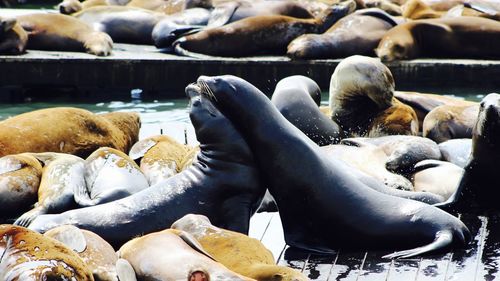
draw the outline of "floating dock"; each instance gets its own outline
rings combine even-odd
[[[324,91],[328,90],[331,75],[340,60],[291,60],[286,57],[253,57],[237,59],[225,58],[196,59],[164,53],[153,46],[116,44],[110,57],[99,57],[83,53],[28,50],[26,54],[18,56],[0,56],[0,86],[15,96],[19,94],[19,89],[42,88],[70,88],[85,92],[103,92],[112,90],[127,93],[136,88],[142,89],[145,94],[163,98],[173,98],[184,97],[184,89],[186,85],[196,80],[199,75],[214,75],[231,74],[244,78],[269,95],[279,80],[290,75],[306,75],[316,81]],[[394,76],[397,90],[416,90],[441,93],[441,89],[458,89],[462,92],[482,90],[482,94],[498,91],[500,87],[500,61],[486,60],[416,59],[418,60],[392,62],[387,64]]]

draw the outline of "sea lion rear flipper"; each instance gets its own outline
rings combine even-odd
[[[121,258],[117,260],[116,265],[115,264],[117,274],[120,281],[137,281],[136,275],[134,270],[130,263],[126,260]]]
[[[231,2],[220,5],[219,5],[214,8],[211,13],[210,18],[208,22],[207,27],[211,28],[214,27],[219,27],[224,25],[229,22],[229,21],[237,9],[240,5],[238,2]]]
[[[440,249],[445,247],[451,244],[453,240],[453,234],[448,230],[437,232],[435,240],[431,243],[427,245],[420,247],[412,249],[401,251],[395,252],[395,253],[383,256],[383,258],[392,259],[407,258],[416,256],[422,254]]]

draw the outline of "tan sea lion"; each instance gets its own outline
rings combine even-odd
[[[33,209],[27,212],[17,219],[15,224],[22,226],[28,226],[38,215],[49,213],[60,213],[76,207],[74,196],[74,191],[85,188],[84,171],[84,159],[70,154],[56,153],[39,153],[33,155],[38,159],[44,163],[43,171],[39,188],[38,189],[38,201]]]
[[[0,158],[0,217],[12,216],[20,212],[24,211],[37,201],[37,194],[41,176],[42,174],[42,167],[39,161],[31,155],[27,154],[16,154],[14,155],[8,155]]]
[[[25,30],[21,27],[17,21],[17,19],[0,17],[0,54],[10,54],[15,55],[24,53],[27,45],[28,36]]]
[[[355,10],[355,3],[352,1],[347,1],[338,5],[332,6],[315,19],[301,19],[284,16],[259,16],[246,18],[220,27],[207,29],[194,34],[183,37],[174,42],[175,52],[180,55],[199,57],[203,57],[203,55],[233,57],[238,57],[267,54],[285,54],[287,45],[294,39],[302,34],[311,33],[322,33],[338,20],[344,16]]]
[[[139,114],[130,112],[116,112],[97,115],[82,109],[67,107],[59,107],[32,111],[9,118],[0,122],[0,156],[26,152],[59,152],[73,154],[85,158],[98,148],[104,146],[112,147],[122,151],[128,152],[129,148],[137,141],[139,132],[140,123]]]
[[[443,105],[435,108],[427,114],[423,122],[423,126],[422,133],[424,137],[427,137],[439,143],[452,139],[461,138],[472,138],[472,134],[473,128],[476,122],[479,111],[479,103],[472,103],[472,105]]]
[[[329,102],[332,114],[332,118],[344,131],[347,136],[368,136],[373,137],[378,136],[399,134],[404,135],[416,135],[418,131],[418,120],[416,114],[411,107],[405,105],[396,100],[393,96],[395,85],[392,74],[388,68],[377,59],[357,55],[346,58],[339,63],[331,77]]]
[[[35,13],[37,14],[22,15],[17,17],[18,22],[28,35],[27,49],[85,52],[95,55],[102,56],[108,56],[111,52],[113,46],[113,42],[109,35],[102,32],[96,32],[88,25],[70,16],[58,14],[53,14]]]
[[[0,253],[2,253],[0,261],[0,280],[17,280],[30,281],[49,280],[60,281],[67,280],[90,281],[94,280],[91,272],[79,256],[70,249],[60,242],[51,238],[45,237],[41,234],[19,226],[7,225],[0,225]]]
[[[163,135],[158,135],[147,138],[134,144],[129,153],[130,157],[135,160],[140,158],[140,169],[148,179],[149,185],[153,185],[178,173],[190,166],[199,150],[199,147],[192,147],[181,144],[169,136]]]
[[[202,215],[188,214],[172,224],[172,229],[184,231],[192,235],[213,258],[231,270],[244,276],[252,278],[259,281],[278,280],[283,281],[302,281],[309,280],[297,270],[283,266],[277,266],[272,253],[258,240],[243,234],[227,230],[214,226],[207,217]]]
[[[61,14],[65,14],[69,15],[91,7],[98,6],[122,5],[128,4],[128,0],[119,1],[113,0],[86,0],[81,2],[78,0],[65,0],[58,4],[57,8]]]
[[[221,280],[245,280],[249,281],[254,280],[240,275],[231,271],[223,265],[217,262],[204,251],[195,238],[185,232],[171,229],[159,231],[131,240],[122,246],[118,252],[120,258],[127,260],[132,266],[139,280],[143,280],[148,277],[151,280],[179,280],[198,281]]]
[[[411,177],[412,182],[415,191],[430,192],[442,196],[446,200],[454,193],[459,184],[464,172],[464,169],[452,163],[438,160],[425,160],[415,164],[415,171]]]
[[[378,56],[384,61],[390,61],[423,57],[467,58],[500,58],[500,48],[486,48],[483,46],[496,46],[500,45],[500,22],[489,19],[477,17],[467,17],[462,17],[417,20],[401,24],[393,28],[386,33],[378,45],[376,52]]]
[[[382,10],[392,15],[396,16],[400,16],[402,12],[401,6],[397,3],[394,3],[394,1],[386,0],[355,0],[358,5],[359,9],[370,8],[377,8]]]
[[[85,263],[92,273],[95,280],[98,281],[118,281],[118,279],[115,265],[118,259],[118,257],[112,246],[99,236],[93,232],[77,228],[76,226],[66,225],[51,229],[44,234],[45,237],[49,237],[57,240],[63,243],[67,246],[75,251]]]

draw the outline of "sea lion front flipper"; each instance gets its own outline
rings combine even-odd
[[[137,281],[135,271],[131,265],[128,261],[122,258],[121,258],[117,260],[116,265],[115,264],[117,274],[120,281]]]
[[[222,26],[229,22],[229,21],[233,15],[240,5],[239,3],[235,2],[229,2],[222,5],[219,5],[214,8],[211,13],[207,26],[209,28]]]
[[[138,159],[143,157],[147,152],[148,151],[157,144],[157,141],[155,141],[151,139],[146,139],[137,142],[133,145],[129,152],[129,157],[134,161]]]
[[[184,231],[179,230],[175,230],[176,234],[187,244],[195,250],[200,253],[206,256],[215,261],[216,261],[209,253],[204,250],[202,246],[191,234]]]
[[[46,210],[42,207],[44,206],[38,206],[20,216],[14,223],[14,225],[18,225],[24,227],[28,227],[31,223],[34,220],[40,215],[45,214]]]
[[[440,249],[445,247],[451,244],[453,240],[453,234],[448,230],[444,230],[446,231],[441,231],[436,234],[435,240],[431,243],[427,245],[420,247],[412,249],[401,251],[395,252],[395,253],[383,256],[382,258],[392,259],[407,258],[415,256]]]
[[[50,235],[50,237],[57,240],[61,242],[73,250],[78,253],[82,253],[87,247],[87,242],[83,233],[78,227],[71,225],[67,225],[62,229],[56,233]],[[44,234],[47,235],[51,230]]]

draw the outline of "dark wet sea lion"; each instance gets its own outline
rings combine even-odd
[[[443,209],[456,211],[469,210],[474,208],[499,210],[498,198],[500,197],[500,191],[497,187],[496,183],[498,175],[497,164],[500,157],[500,119],[500,94],[492,93],[483,98],[481,102],[477,121],[474,127],[472,141],[472,152],[465,168],[465,172],[455,193],[450,197],[448,201],[440,205]]]
[[[197,156],[197,160],[192,166],[180,173],[158,184],[120,200],[96,206],[69,211],[58,215],[43,215],[34,220],[30,228],[43,232],[56,226],[69,224],[92,231],[114,245],[119,245],[140,234],[149,233],[167,228],[176,220],[188,213],[197,213],[205,215],[216,225],[230,230],[247,233],[250,218],[257,208],[266,189],[261,184],[252,153],[244,140],[228,119],[218,111],[206,97],[199,95],[200,89],[194,84],[185,89],[191,98],[191,108],[190,117],[196,131],[197,138],[200,143],[200,152]]]
[[[321,91],[318,85],[311,78],[298,75],[285,78],[279,81],[272,96],[271,102],[275,105],[285,118],[298,128],[316,143],[321,146],[325,145],[338,143],[342,136],[342,132],[337,124],[322,113],[311,96],[321,96]]]
[[[232,1],[230,2],[226,2],[216,6],[212,12],[212,14],[208,24],[209,27],[217,27],[243,19],[248,17],[268,15],[282,15],[297,18],[313,18],[314,16],[304,7],[299,2],[285,1],[256,1],[252,2],[236,1]]]
[[[292,58],[297,59],[314,59],[341,58],[353,55],[360,55],[375,56],[374,50],[386,32],[391,28],[398,24],[391,16],[379,9],[367,9],[365,10],[359,10],[341,19],[330,28],[324,34],[305,34],[298,37],[289,44],[287,48],[287,55]]]
[[[0,17],[0,54],[7,54],[16,55],[24,53],[26,48],[28,37],[26,32],[18,23],[16,19],[12,18],[8,18]]]
[[[175,52],[181,55],[200,57],[204,55],[230,57],[240,57],[267,54],[284,54],[289,43],[298,36],[307,33],[322,33],[338,20],[342,17],[354,10],[355,5],[353,1],[348,1],[341,4],[330,7],[315,19],[302,19],[285,16],[259,16],[247,18],[241,20],[221,27],[207,29],[194,34],[183,37],[174,42]]]
[[[500,22],[488,19],[476,17],[458,17],[456,18],[446,18],[419,20],[404,23],[397,26],[388,31],[380,42],[375,53],[384,61],[407,60],[422,57],[467,58],[500,58],[500,48],[486,48],[483,46],[496,46],[500,45]]]
[[[115,112],[103,114],[94,114],[87,110],[68,107],[58,107],[32,111],[14,116],[0,122],[0,156],[28,152],[57,152],[73,154],[82,157],[86,157],[101,146],[108,146],[123,151],[128,151],[138,138],[140,125],[140,118],[138,114],[133,112]]]
[[[86,230],[82,230],[70,225],[66,225],[54,228],[45,233],[44,236],[58,240],[75,251],[85,263],[96,281],[118,281],[115,265],[118,259],[118,257],[112,246],[96,234]]]
[[[128,261],[133,268],[139,280],[176,280],[199,281],[222,280],[245,281],[256,281],[231,271],[208,255],[191,235],[182,231],[171,229],[167,229],[162,231],[152,233],[133,239],[122,246],[118,252],[120,258]],[[119,271],[120,281],[122,279]]]
[[[205,251],[216,260],[231,270],[242,275],[261,281],[277,280],[284,281],[303,281],[310,280],[297,270],[284,266],[276,265],[275,259],[270,251],[258,240],[243,234],[219,228],[211,224],[210,220],[205,216],[193,214],[189,214],[173,223],[171,228],[184,231],[192,235],[198,241]]]
[[[422,135],[439,143],[452,139],[459,138],[472,138],[472,131],[475,124],[479,109],[479,105],[476,103],[472,103],[472,105],[443,105],[435,108],[427,114],[423,122]]]
[[[22,28],[26,31],[28,36],[27,49],[85,52],[95,55],[102,56],[107,56],[111,54],[111,50],[113,46],[113,42],[111,38],[108,34],[94,30],[86,24],[70,16],[58,14],[48,14],[39,13],[35,14],[23,15],[16,17]]]
[[[460,167],[464,168],[468,161],[471,152],[472,146],[472,139],[450,139],[450,140],[440,143],[439,146],[441,152],[444,160],[452,163]]]
[[[416,135],[418,131],[418,121],[415,113],[412,108],[403,104],[393,97],[395,85],[394,79],[389,69],[377,59],[364,56],[355,55],[344,59],[339,63],[331,77],[329,93],[329,104],[331,111],[331,118],[343,129],[345,136],[362,136],[375,137],[387,135]]]
[[[61,281],[65,280],[94,281],[92,274],[80,257],[69,248],[59,241],[44,236],[36,232],[19,226],[7,225],[0,225],[0,280],[14,280],[33,281],[46,280]]]
[[[322,252],[330,253],[335,249],[375,247],[377,248],[418,247],[413,249],[394,253],[386,258],[408,257],[418,255],[454,244],[462,245],[470,240],[470,233],[464,224],[458,219],[447,213],[432,206],[419,202],[383,194],[372,189],[343,170],[338,160],[325,158],[317,145],[284,118],[266,96],[251,84],[239,78],[227,75],[216,77],[199,77],[198,83],[206,86],[202,94],[213,100],[215,106],[225,114],[246,139],[254,154],[264,183],[275,197],[283,224],[286,243],[291,246]],[[249,106],[259,108],[259,111],[248,110]]]
[[[0,158],[0,224],[2,219],[11,218],[15,216],[20,212],[27,211],[33,204],[37,202],[37,195],[42,173],[42,164],[35,158],[31,154],[22,154],[8,155]]]

